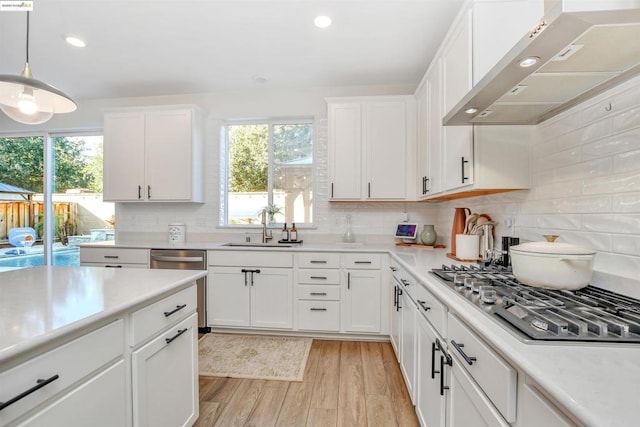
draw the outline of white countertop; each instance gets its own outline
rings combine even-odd
[[[640,345],[629,344],[525,342],[508,329],[500,326],[496,321],[430,274],[430,270],[445,264],[459,264],[445,256],[446,250],[438,249],[434,250],[379,244],[348,244],[334,243],[324,244],[304,244],[300,247],[271,249],[267,250],[388,252],[423,283],[428,289],[488,342],[504,357],[529,376],[554,399],[582,423],[589,426],[628,426],[637,424],[637,388],[640,384]],[[266,250],[258,247],[247,248],[222,246],[222,243],[190,243],[180,248],[192,249]],[[105,246],[151,248],[168,246],[156,243],[109,243],[89,244],[85,246]]]
[[[43,266],[0,272],[0,365],[11,358],[113,316],[136,307],[186,286],[207,273],[200,271],[155,270],[137,269],[115,269],[92,267],[46,267]]]
[[[424,283],[429,290],[477,332],[507,359],[527,374],[561,405],[583,423],[590,426],[625,426],[638,425],[638,401],[637,390],[640,385],[640,344],[574,343],[555,343],[525,342],[498,324],[478,308],[441,282],[429,272],[434,266],[456,263],[444,256],[444,251],[409,250],[405,248],[397,248],[392,251],[398,261]]]

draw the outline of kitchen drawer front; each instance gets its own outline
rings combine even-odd
[[[431,324],[441,337],[447,339],[447,307],[443,304],[430,292],[421,284],[418,283],[414,290],[416,302],[418,305],[419,311]]]
[[[313,284],[340,284],[340,270],[331,270],[327,269],[323,270],[299,269],[298,272],[298,283]]]
[[[340,301],[340,287],[333,285],[298,285],[298,300],[329,300]]]
[[[113,263],[106,263],[102,262],[100,263],[86,262],[82,262],[81,265],[87,267],[91,267],[114,268],[136,268],[147,269],[149,265],[145,264],[137,264],[119,263],[115,262]]]
[[[298,330],[330,331],[333,332],[340,330],[340,302],[336,301],[298,301]]]
[[[197,298],[197,287],[194,285],[135,312],[131,316],[131,325],[130,346],[134,347],[148,338],[156,334],[165,328],[183,319],[196,310]]]
[[[345,268],[350,269],[380,269],[381,263],[381,254],[364,253],[360,254],[354,253],[346,253],[345,256]]]
[[[293,254],[276,250],[270,252],[258,251],[234,251],[208,251],[208,264],[214,266],[228,266],[251,267],[293,267]]]
[[[65,390],[78,381],[96,371],[122,355],[124,351],[124,328],[122,320],[118,320],[97,330],[65,344],[21,364],[0,374],[0,402],[6,402],[37,385],[40,380],[51,380],[51,382],[0,411],[0,425],[5,425],[51,397]]]
[[[499,411],[508,422],[516,422],[517,371],[513,368],[481,340],[454,315],[449,314],[448,320],[449,352],[455,355],[457,361],[466,369]],[[463,353],[469,358],[475,358],[475,360],[465,361]]]
[[[111,248],[81,248],[80,253],[80,260],[81,264],[90,263],[115,264],[142,264],[148,267],[149,261],[149,249],[133,249]]]
[[[299,268],[316,268],[314,269],[323,268],[329,268],[336,269],[340,267],[340,254],[336,253],[301,253],[297,255],[298,265]]]

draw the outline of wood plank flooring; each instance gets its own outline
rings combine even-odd
[[[257,427],[280,426],[300,427],[305,426],[382,426],[419,426],[416,416],[390,343],[314,340],[304,374],[304,381],[298,382],[255,380],[200,376],[200,417],[195,425],[199,427],[222,426],[253,426]]]

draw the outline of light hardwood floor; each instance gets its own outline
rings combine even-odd
[[[390,343],[314,340],[302,382],[270,381],[200,376],[200,416],[196,427],[223,426],[289,426],[293,427],[308,426],[398,426],[403,427],[419,425],[392,348]]]

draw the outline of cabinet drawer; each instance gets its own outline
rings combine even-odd
[[[325,285],[298,285],[298,300],[331,300],[340,301],[340,290],[339,286]]]
[[[340,267],[340,254],[334,253],[301,253],[297,255],[298,267],[303,268],[332,268],[336,269]]]
[[[418,283],[414,290],[416,302],[418,305],[418,309],[421,314],[426,317],[433,327],[443,338],[447,339],[447,307],[443,304],[430,292],[420,284]]]
[[[130,346],[135,346],[165,328],[181,320],[196,310],[197,298],[197,293],[196,286],[191,286],[133,313],[131,317],[131,327]]]
[[[298,283],[313,284],[340,284],[340,274],[339,270],[322,270],[300,269],[298,272]]]
[[[119,262],[111,263],[106,263],[102,262],[98,263],[88,262],[82,262],[81,265],[85,267],[91,267],[114,268],[139,268],[144,269],[148,268],[148,264],[140,264],[118,263]]]
[[[349,253],[345,255],[345,267],[349,269],[379,269],[381,264],[381,258],[380,254],[363,253],[361,254]]]
[[[81,248],[80,253],[80,260],[81,264],[88,263],[128,264],[141,264],[148,265],[149,261],[149,249],[133,249],[111,248]]]
[[[0,411],[0,425],[5,425],[51,397],[63,391],[73,384],[122,355],[124,350],[124,329],[122,320],[118,320],[97,330],[45,353],[0,374],[0,402],[6,402],[37,385],[40,380],[53,380],[44,386]]]
[[[208,255],[209,265],[216,266],[262,267],[293,267],[293,254],[276,250],[268,252],[254,251],[237,251],[209,251]]]
[[[298,330],[304,330],[327,331],[339,331],[340,327],[340,303],[337,301],[298,301]]]
[[[449,313],[448,322],[448,332],[451,344],[448,349],[456,356],[457,360],[469,373],[503,416],[509,422],[514,422],[516,418],[517,371],[506,362],[482,341],[455,316]],[[463,354],[470,358],[476,358],[473,360],[465,361]]]

